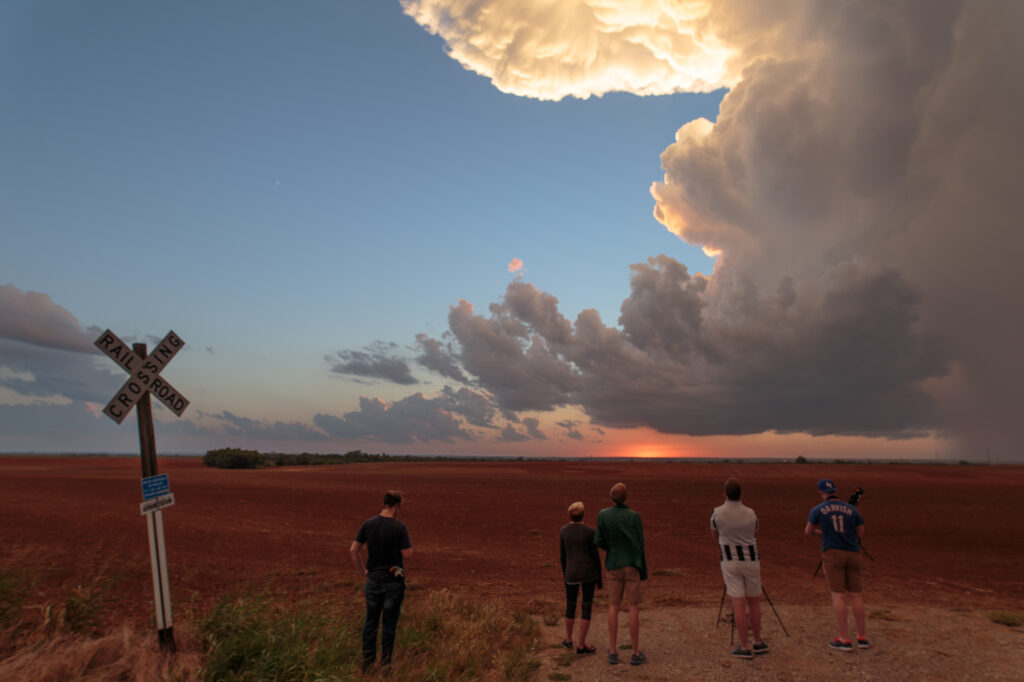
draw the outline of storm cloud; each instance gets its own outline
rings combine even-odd
[[[1024,313],[1018,297],[1024,288],[1024,236],[1017,197],[1024,147],[1017,125],[1024,111],[1024,81],[1017,71],[1024,58],[1024,10],[1016,3],[951,0],[894,3],[746,2],[675,3],[404,0],[406,12],[448,43],[450,55],[506,92],[545,99],[597,95],[614,90],[644,94],[729,87],[716,121],[684,121],[661,158],[665,177],[651,185],[655,216],[670,232],[719,256],[711,276],[693,274],[666,254],[632,267],[630,294],[614,327],[587,310],[571,321],[558,314],[556,297],[518,281],[482,316],[463,300],[448,316],[457,343],[450,356],[506,410],[539,410],[578,404],[596,425],[648,426],[667,433],[737,434],[767,431],[902,437],[931,433],[957,436],[971,454],[989,446],[1012,456],[1019,451],[1022,388],[1009,378],[1024,376]]]

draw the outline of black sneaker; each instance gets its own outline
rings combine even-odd
[[[615,665],[619,664],[619,658],[618,653],[608,653],[608,663],[611,665]]]
[[[852,642],[848,641],[843,641],[837,638],[828,643],[829,647],[835,650],[846,652],[853,652],[853,647]]]
[[[642,653],[644,652],[640,652],[636,654],[631,654],[630,660],[630,664],[634,666],[641,665],[647,661],[646,656]]]
[[[566,649],[573,649],[573,645],[571,641],[562,640],[561,643],[561,647],[565,648]]]
[[[586,655],[595,653],[597,649],[591,645],[587,645],[583,647],[576,647],[576,655]]]
[[[857,647],[860,649],[865,649],[870,648],[870,644],[869,640],[863,637],[858,636],[857,641]]]
[[[753,654],[763,654],[769,652],[769,646],[764,642],[753,644],[752,649]]]
[[[729,653],[734,657],[745,659],[751,659],[755,656],[752,651],[748,649],[743,649],[742,647],[738,647]]]

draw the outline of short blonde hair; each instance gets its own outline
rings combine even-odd
[[[610,497],[616,505],[622,505],[626,502],[627,494],[626,485],[620,481],[612,487],[610,493]]]
[[[568,509],[568,514],[571,520],[577,522],[582,520],[584,516],[584,505],[580,500],[571,504]]]

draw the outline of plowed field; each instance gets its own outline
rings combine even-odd
[[[867,561],[865,594],[871,604],[915,602],[1004,609],[1024,606],[1024,467],[831,464],[505,461],[501,462],[410,462],[224,470],[204,468],[198,458],[160,458],[159,472],[168,474],[177,503],[164,511],[171,588],[177,611],[187,602],[202,604],[232,590],[270,586],[273,592],[303,596],[325,589],[351,589],[360,583],[346,551],[361,521],[377,512],[384,489],[399,488],[406,498],[400,515],[409,527],[415,551],[407,566],[411,588],[447,588],[520,606],[559,604],[562,597],[557,538],[570,502],[583,500],[591,526],[615,481],[627,483],[630,507],[642,514],[651,579],[645,585],[646,605],[717,605],[722,590],[717,549],[707,527],[711,509],[722,501],[722,482],[732,474],[744,483],[744,502],[755,509],[760,520],[759,544],[765,589],[775,604],[826,606],[827,593],[822,577],[811,578],[819,558],[818,541],[802,534],[808,511],[819,500],[814,485],[820,477],[834,478],[844,499],[856,485],[866,489],[860,505],[867,526],[863,544],[875,561]],[[146,531],[140,512],[140,463],[131,457],[36,457],[0,456],[0,562],[28,566],[40,578],[39,586],[85,584],[100,574],[112,580],[141,621],[150,619],[152,597]]]

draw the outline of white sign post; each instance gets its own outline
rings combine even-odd
[[[148,355],[146,345],[138,343],[130,348],[111,331],[107,329],[94,344],[131,376],[102,411],[119,425],[133,407],[137,407],[144,500],[140,506],[141,515],[146,516],[152,572],[154,599],[160,648],[175,652],[175,647],[162,514],[162,508],[174,505],[174,495],[170,492],[166,477],[157,475],[155,435],[149,394],[156,396],[168,409],[180,416],[190,402],[159,373],[186,343],[171,330]],[[150,497],[148,491],[153,491],[155,496]]]

